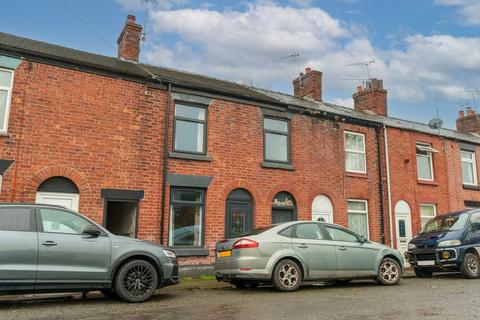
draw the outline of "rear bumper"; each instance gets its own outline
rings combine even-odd
[[[252,269],[248,270],[242,269],[226,269],[222,270],[216,270],[216,279],[219,281],[224,281],[228,282],[234,280],[261,280],[265,281],[270,280],[270,274],[267,270],[263,269]]]
[[[261,257],[244,256],[242,257],[236,257],[231,259],[217,258],[215,264],[215,273],[218,280],[222,280],[229,281],[233,279],[268,280],[270,279],[271,272],[266,267],[268,259]]]

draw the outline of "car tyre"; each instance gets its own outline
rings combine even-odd
[[[422,278],[431,278],[433,275],[433,271],[428,270],[420,268],[414,268],[414,272],[417,277]]]
[[[110,289],[101,289],[100,292],[107,298],[108,298],[112,299],[117,297],[117,296],[114,290]]]
[[[294,260],[286,259],[282,260],[275,266],[272,278],[273,285],[276,290],[285,292],[289,292],[297,290],[300,287],[302,279],[302,272],[298,264]]]
[[[480,271],[480,267],[479,260],[478,256],[472,253],[468,253],[466,254],[465,255],[464,260],[460,267],[460,270],[462,274],[465,278],[471,279],[475,279],[479,278]]]
[[[114,289],[119,298],[127,302],[134,303],[144,302],[152,296],[157,288],[158,282],[158,273],[152,264],[144,260],[132,260],[121,266],[116,275]]]
[[[382,260],[379,266],[377,278],[378,282],[384,285],[395,285],[401,280],[402,276],[402,270],[400,264],[394,259],[386,257]]]

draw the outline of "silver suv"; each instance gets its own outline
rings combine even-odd
[[[32,204],[0,204],[0,294],[12,294],[30,292],[63,292],[100,290],[105,296],[117,296],[126,302],[142,302],[150,298],[157,288],[178,283],[178,266],[176,256],[174,252],[156,244],[135,239],[114,235],[84,216],[59,206]]]

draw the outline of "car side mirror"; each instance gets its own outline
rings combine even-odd
[[[365,236],[361,235],[360,235],[358,239],[360,243],[365,243],[367,240]]]
[[[93,225],[89,225],[87,226],[86,226],[83,232],[85,234],[87,234],[94,238],[98,237],[101,233],[101,231],[97,226]]]

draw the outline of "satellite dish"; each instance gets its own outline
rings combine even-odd
[[[431,129],[440,129],[443,124],[443,120],[439,118],[435,118],[431,120],[430,120],[428,124]]]

